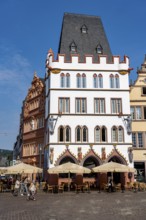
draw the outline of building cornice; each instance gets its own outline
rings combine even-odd
[[[102,142],[98,143],[85,143],[87,142],[81,143],[82,142],[74,143],[66,143],[62,142],[64,143],[58,142],[54,143],[56,142],[51,142],[47,144],[47,146],[52,145],[65,145],[63,146],[69,145],[67,146],[72,145],[79,145],[77,146],[82,145],[84,145],[85,147],[85,145],[90,147],[90,145],[94,145],[92,146],[98,145],[96,146],[101,145],[99,146],[104,145],[108,145],[114,147],[112,146],[116,144],[114,143],[106,143]],[[125,145],[123,146],[128,145],[129,148],[130,146],[129,145],[133,146],[132,145],[132,143],[116,143],[117,148],[119,145],[121,146]]]
[[[87,89],[83,88],[79,89],[79,88],[74,89],[72,88],[51,88],[48,90],[52,91],[50,90],[54,91],[52,90],[56,91],[54,90],[63,91],[86,91],[84,92],[89,91],[94,91],[92,92],[96,91],[100,91],[100,92],[104,91],[119,92],[128,92],[131,90],[127,89],[121,89],[117,90],[117,88],[115,89],[100,89],[102,88],[96,89],[91,89],[85,88]]]

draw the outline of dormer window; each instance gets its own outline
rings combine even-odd
[[[77,47],[74,41],[70,44],[70,52],[76,53],[77,51]]]
[[[99,43],[96,48],[96,53],[98,54],[102,54],[103,53],[103,49]]]
[[[83,25],[81,28],[81,33],[86,34],[88,29],[87,29],[86,25]]]

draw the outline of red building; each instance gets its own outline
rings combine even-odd
[[[39,78],[35,73],[32,81],[31,86],[28,91],[28,93],[24,101],[23,106],[23,114],[22,121],[23,119],[22,125],[23,123],[22,142],[22,161],[29,164],[41,167],[43,167],[44,159],[44,125],[45,105],[45,90],[44,79]]]

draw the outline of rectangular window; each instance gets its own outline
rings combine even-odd
[[[134,107],[130,107],[130,111],[132,120],[135,119],[135,114],[134,111],[135,113]]]
[[[143,147],[143,137],[141,132],[138,132],[138,145],[139,147]]]
[[[136,109],[136,119],[138,120],[142,119],[142,116],[141,107],[137,106],[139,107],[136,107],[135,111]]]
[[[41,128],[44,127],[44,118],[38,118],[37,121],[37,128]]]
[[[86,105],[86,98],[76,98],[76,113],[86,113],[87,112]]]
[[[122,111],[122,100],[120,99],[111,99],[111,112],[114,113],[121,113]]]
[[[143,119],[146,119],[146,107],[144,105],[143,110]]]
[[[95,98],[94,101],[94,107],[95,111],[94,109],[95,113],[103,113],[101,114],[105,113],[105,99],[103,98]]]
[[[142,94],[145,95],[146,95],[146,87],[143,87],[142,90]]]
[[[70,102],[69,98],[59,98],[59,112],[62,113],[69,113],[70,111]]]
[[[136,133],[132,133],[132,141],[133,147],[136,147]]]

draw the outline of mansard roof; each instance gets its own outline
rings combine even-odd
[[[66,61],[70,60],[70,55],[76,53],[80,55],[80,61],[83,62],[84,60],[84,55],[89,54],[94,56],[94,60],[97,61],[98,56],[97,49],[97,45],[101,45],[102,49],[102,55],[106,55],[108,56],[108,60],[112,60],[112,55],[110,47],[104,29],[101,19],[97,16],[83,15],[79,14],[75,14],[65,13],[63,18],[62,27],[60,38],[59,48],[58,49],[58,53],[67,55],[66,56]],[[71,51],[71,50],[70,46],[73,41],[75,43],[77,48],[76,51]],[[85,29],[82,33],[82,27],[86,28],[85,27],[87,28],[87,33]]]

